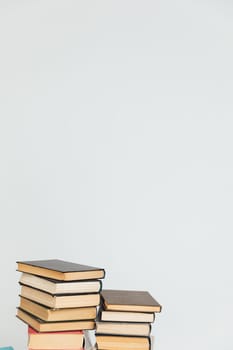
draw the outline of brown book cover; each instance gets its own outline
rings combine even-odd
[[[148,312],[161,312],[161,305],[152,297],[150,293],[146,291],[124,290],[102,290],[101,295],[104,307],[105,310],[122,311]]]
[[[19,308],[18,307],[16,316],[22,321],[34,329],[39,332],[55,332],[62,331],[83,330],[91,330],[95,328],[95,320],[68,321],[50,322],[46,322],[30,314]]]
[[[82,265],[77,263],[69,262],[57,259],[51,259],[47,260],[22,261],[17,261],[17,271],[24,272],[46,277],[64,281],[83,280],[99,279],[104,278],[105,274],[105,270],[102,268],[94,267],[86,265]]]

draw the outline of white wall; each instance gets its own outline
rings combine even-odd
[[[157,350],[233,349],[232,324],[233,305],[232,254],[233,165],[232,150],[233,109],[232,96],[233,70],[233,4],[229,1],[150,0],[98,1],[33,1],[1,0],[0,5],[0,229],[1,234],[0,345],[13,345],[16,350],[26,349],[26,326],[15,318],[19,289],[15,260],[58,258],[106,268],[105,288],[134,289],[148,290],[164,307],[153,328]]]

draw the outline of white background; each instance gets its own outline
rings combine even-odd
[[[19,291],[16,260],[57,258],[106,268],[105,288],[134,289],[148,290],[163,306],[163,311],[157,318],[153,328],[157,350],[233,349],[232,325],[233,309],[232,249],[233,169],[233,104],[232,100],[233,68],[233,6],[231,1],[148,0],[86,1],[25,1],[1,0],[0,5],[0,229],[1,236],[0,345],[13,345],[16,350],[27,349],[27,327],[15,317]]]

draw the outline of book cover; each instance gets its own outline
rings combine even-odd
[[[128,336],[97,334],[99,335],[96,335],[96,340],[97,348],[103,350],[150,350],[151,348],[151,341],[150,337],[146,337]]]
[[[93,294],[82,294],[56,295],[52,295],[46,292],[41,291],[27,286],[21,285],[21,291],[20,296],[24,297],[28,299],[49,307],[52,308],[59,308],[82,307],[88,307],[95,306],[99,305],[100,301],[100,294],[97,293]]]
[[[115,335],[138,336],[147,337],[150,335],[151,331],[151,324],[147,323],[143,323],[121,322],[108,322],[96,320],[96,334],[104,334]]]
[[[104,308],[107,310],[125,311],[148,312],[161,312],[161,305],[152,297],[150,293],[146,291],[124,290],[102,290],[101,295],[103,302]]]
[[[66,321],[46,322],[38,318],[19,308],[18,307],[16,317],[28,325],[32,328],[39,332],[57,332],[62,331],[83,330],[91,330],[95,328],[95,322],[94,320],[68,321]]]
[[[105,274],[105,269],[101,268],[70,262],[58,259],[49,259],[47,260],[20,261],[17,261],[17,270],[23,272],[29,273],[54,279],[68,281],[74,280],[78,280],[99,279],[104,278]]]
[[[84,336],[84,331],[82,330],[69,330],[67,331],[60,331],[52,332],[54,331],[49,331],[42,333],[45,335],[49,335],[53,334],[58,335],[75,334],[80,334]],[[42,334],[31,327],[29,325],[28,327],[28,334],[30,335],[32,334],[40,336]]]
[[[62,281],[50,278],[38,276],[32,274],[26,273],[22,273],[19,282],[22,284],[44,291],[53,295],[62,294],[72,294],[76,293],[78,294],[97,293],[101,291],[102,287],[102,280],[95,280],[73,281]]]
[[[66,349],[66,350],[70,349],[78,349],[84,346],[84,335],[83,331],[76,331],[78,330],[70,331],[50,332],[46,332],[42,333],[32,329],[29,325],[28,330],[28,347],[31,349],[37,349],[44,350],[51,349],[55,350]]]
[[[155,320],[155,313],[136,312],[120,311],[113,311],[100,309],[99,314],[99,319],[102,321],[124,322],[137,322],[144,323],[142,322],[149,323],[153,323]]]
[[[96,307],[66,308],[62,308],[56,309],[45,306],[23,297],[20,297],[20,302],[19,307],[23,310],[41,319],[41,320],[50,322],[53,321],[65,321],[69,320],[70,321],[75,320],[73,321],[84,320],[93,320],[96,318],[96,314],[97,310]]]

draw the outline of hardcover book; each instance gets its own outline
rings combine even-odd
[[[99,314],[99,319],[102,321],[124,322],[138,322],[153,323],[155,319],[155,313],[132,312],[115,311],[111,311],[101,310]]]
[[[69,262],[57,259],[50,259],[48,260],[22,261],[17,261],[17,267],[18,271],[24,272],[46,277],[64,281],[80,280],[84,280],[99,279],[104,278],[105,274],[105,269],[101,268]]]
[[[96,317],[96,307],[92,307],[70,308],[63,308],[57,309],[49,308],[43,305],[37,303],[23,297],[20,297],[20,303],[19,308],[41,319],[41,320],[49,322],[54,321],[79,320],[94,320]]]
[[[150,338],[148,337],[135,337],[121,336],[101,335],[96,335],[96,338],[97,348],[103,350],[150,350],[151,345]]]
[[[39,349],[43,350],[50,349],[56,350],[63,349],[70,350],[79,349],[83,347],[84,343],[84,336],[83,331],[74,331],[52,332],[47,332],[41,333],[36,331],[30,327],[28,327],[28,347],[31,349]]]
[[[39,332],[57,332],[62,331],[83,330],[91,330],[95,328],[95,321],[93,320],[70,321],[50,322],[46,322],[30,314],[19,308],[18,307],[16,316],[22,321],[24,322],[32,328]]]
[[[151,325],[147,323],[133,323],[127,322],[129,323],[123,322],[113,322],[97,321],[96,324],[96,335],[101,334],[117,335],[138,336],[142,336],[147,337],[150,335],[151,329]]]
[[[161,305],[151,296],[149,292],[145,291],[123,290],[102,290],[101,294],[103,303],[105,310],[122,311],[146,312],[152,313],[161,311]]]
[[[80,294],[58,295],[52,295],[48,293],[26,286],[22,285],[21,288],[21,292],[20,296],[24,297],[28,299],[51,308],[60,308],[83,307],[88,307],[95,306],[99,305],[100,301],[100,294]]]
[[[102,288],[102,284],[101,280],[96,280],[74,281],[60,281],[53,279],[38,276],[26,273],[22,273],[19,281],[20,283],[46,292],[54,295],[59,294],[74,294],[96,293],[100,292],[101,288]]]

